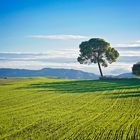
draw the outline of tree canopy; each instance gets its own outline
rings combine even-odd
[[[140,62],[139,62],[135,64],[134,64],[132,68],[133,75],[134,73],[136,76],[140,76]]]
[[[107,42],[103,39],[97,38],[93,38],[88,41],[85,41],[83,42],[79,45],[80,51],[79,57],[77,59],[80,64],[86,64],[97,63],[100,71],[101,77],[103,77],[102,69],[101,68],[101,64],[103,67],[107,67],[109,62],[109,64],[110,64],[116,61],[116,60],[119,56],[119,55],[118,51],[111,47],[110,48],[110,43]]]

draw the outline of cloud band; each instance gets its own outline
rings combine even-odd
[[[75,40],[86,39],[91,38],[89,36],[75,35],[65,35],[62,34],[58,35],[32,35],[28,36],[28,38],[32,38],[41,39],[51,39],[54,40],[52,39],[59,40]]]

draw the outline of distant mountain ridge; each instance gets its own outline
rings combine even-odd
[[[70,69],[54,68],[44,68],[40,70],[34,70],[22,69],[18,69],[4,68],[0,68],[0,77],[21,77],[38,76],[43,76],[54,77],[58,78],[71,79],[99,79],[99,76],[93,73],[90,73],[79,70]]]
[[[120,78],[136,78],[138,77],[131,73],[123,73],[115,77]]]

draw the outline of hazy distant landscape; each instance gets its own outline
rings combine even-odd
[[[84,79],[82,80],[88,79],[92,79],[94,80],[99,79],[99,76],[92,73],[89,73],[78,70],[70,69],[62,69],[64,68],[59,69],[45,68],[40,70],[36,70],[20,69],[11,69],[4,68],[0,69],[0,76],[1,78],[16,77],[28,77],[39,76],[37,77],[42,76],[55,78],[72,79]]]
[[[42,76],[55,78],[72,79],[79,79],[84,80],[88,79],[92,80],[96,80],[100,78],[100,76],[93,73],[90,73],[78,70],[70,69],[56,68],[58,69],[52,68],[46,68],[38,70],[21,69],[15,69],[5,68],[1,68],[0,71],[0,76],[1,78],[16,77],[29,77],[38,76],[36,77]],[[132,73],[132,72],[128,73],[124,73],[117,75],[113,76],[115,75],[106,75],[107,77],[126,78],[137,78],[137,76],[133,74]]]
[[[19,53],[21,52],[15,53],[0,53],[0,68],[10,68],[27,69],[34,70],[34,69],[38,70],[44,68],[59,68],[72,69],[81,70],[87,72],[94,73],[98,75],[99,74],[98,71],[97,65],[82,65],[78,64],[77,59],[78,53],[78,49],[69,49],[67,50],[61,50],[49,51],[45,53]],[[131,72],[131,68],[135,62],[139,61],[140,59],[140,43],[139,46],[135,47],[116,47],[120,54],[120,56],[117,61],[117,62],[111,65],[111,67],[108,67],[104,69],[105,74],[110,75],[118,75],[124,73],[129,73]]]

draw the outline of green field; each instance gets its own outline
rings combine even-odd
[[[39,77],[40,78],[6,79],[1,79],[0,82],[0,139],[23,140],[35,139],[36,140],[48,140],[71,139],[88,140],[92,139],[99,140],[140,140],[140,79],[112,80],[104,81],[106,80],[98,81],[80,81],[56,79],[43,78]]]

